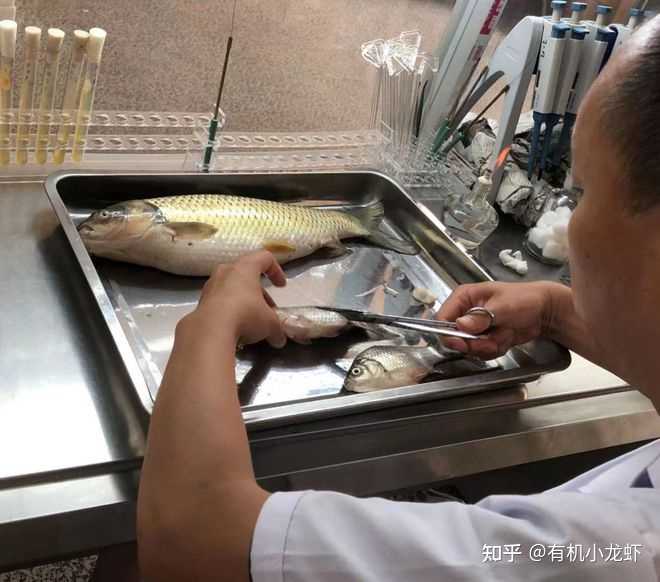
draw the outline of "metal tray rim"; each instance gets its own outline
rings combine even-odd
[[[490,387],[524,383],[537,379],[540,375],[565,369],[571,363],[570,353],[560,346],[560,356],[550,365],[538,364],[526,367],[522,375],[519,370],[487,372],[473,376],[443,380],[378,392],[345,395],[339,407],[318,406],[326,399],[286,403],[242,412],[245,422],[251,427],[265,427],[302,413],[306,419],[325,416],[340,409],[347,413],[387,406],[460,395]],[[106,322],[112,338],[138,395],[141,404],[148,413],[152,412],[154,402],[136,355],[121,325],[99,275],[88,252],[81,242],[67,209],[57,189],[58,182],[65,177],[80,176],[105,176],[112,175],[124,177],[157,175],[171,177],[200,175],[195,172],[128,172],[116,171],[108,172],[89,170],[72,171],[64,170],[49,175],[45,182],[46,193],[54,209],[91,290]],[[433,226],[454,244],[456,252],[487,280],[494,280],[467,252],[453,241],[441,221],[424,205],[418,203],[392,178],[377,171],[346,171],[341,174],[374,175],[389,182],[431,222]],[[317,171],[304,174],[337,174],[337,171]],[[292,175],[292,172],[269,172],[263,175]],[[259,173],[231,174],[234,178],[242,175],[253,177]],[[443,389],[449,385],[453,388],[443,395]]]

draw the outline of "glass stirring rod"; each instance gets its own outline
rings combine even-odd
[[[86,144],[87,135],[90,122],[102,53],[107,34],[105,30],[98,28],[92,28],[89,32],[89,36],[87,44],[87,61],[82,82],[79,106],[76,118],[76,124],[72,152],[72,159],[77,162],[82,161]]]
[[[24,29],[24,62],[23,79],[20,86],[19,93],[18,121],[16,142],[17,149],[16,153],[17,163],[23,165],[27,163],[29,142],[30,124],[34,103],[36,82],[38,70],[38,59],[41,37],[41,28],[29,26]]]
[[[76,109],[79,102],[82,84],[81,77],[86,55],[89,33],[82,30],[75,30],[72,50],[65,82],[65,87],[61,110],[61,122],[57,134],[55,151],[53,157],[54,163],[62,164],[65,158],[66,150],[75,120]]]
[[[43,68],[41,90],[39,102],[39,120],[36,138],[36,162],[44,165],[47,161],[48,149],[50,138],[51,117],[53,112],[55,96],[55,90],[58,73],[61,50],[65,34],[62,30],[55,28],[49,28],[47,34],[47,43]]]
[[[12,89],[15,51],[17,27],[16,21],[10,20],[2,20],[0,23],[0,115],[7,113],[7,118],[0,118],[0,165],[8,165],[10,162],[10,137],[11,119],[9,112],[12,107]]]

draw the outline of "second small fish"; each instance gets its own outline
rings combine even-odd
[[[430,346],[377,346],[360,353],[353,363],[345,379],[344,388],[349,391],[356,392],[368,392],[411,385],[416,384],[432,373],[435,366],[444,361],[448,361],[460,358],[461,354],[451,354],[443,353]]]

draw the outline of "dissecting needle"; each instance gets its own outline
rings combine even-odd
[[[23,79],[19,91],[18,123],[16,140],[17,150],[16,155],[18,164],[26,164],[28,160],[29,130],[30,117],[34,106],[35,91],[38,68],[38,56],[41,38],[41,28],[29,26],[24,29],[24,62]]]
[[[95,93],[103,49],[107,34],[105,30],[98,28],[92,28],[89,32],[89,37],[87,43],[87,59],[84,76],[81,85],[80,98],[78,110],[76,117],[76,124],[72,150],[72,159],[77,162],[82,161],[86,144],[86,140],[92,112]]]
[[[230,27],[230,31],[227,43],[216,104],[213,117],[209,125],[207,145],[205,149],[202,171],[209,172],[212,155],[219,123],[219,115],[222,96],[230,53],[233,42],[233,35],[236,12],[238,0],[234,0]]]
[[[233,37],[229,36],[227,43],[224,61],[219,88],[213,117],[210,122],[208,134],[208,142],[205,150],[203,166],[203,171],[208,172],[210,168],[210,163],[212,155],[219,123],[219,114],[221,101],[230,53],[233,42]]]
[[[61,50],[65,34],[62,30],[55,28],[49,28],[48,32],[39,103],[39,120],[36,138],[36,159],[38,164],[45,164],[47,160],[50,131],[51,118],[54,106],[55,90],[58,73]]]
[[[75,30],[71,55],[65,81],[65,90],[61,110],[61,121],[56,140],[56,148],[53,157],[55,164],[62,164],[66,154],[66,150],[75,118],[76,109],[79,102],[82,84],[81,79],[86,53],[89,33],[82,30]]]
[[[17,25],[15,21],[11,20],[2,20],[0,23],[0,113],[11,110],[12,106],[12,91]],[[8,165],[10,161],[10,124],[11,118],[0,119],[0,165]]]

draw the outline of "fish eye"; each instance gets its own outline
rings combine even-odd
[[[352,376],[361,376],[363,372],[362,368],[358,367],[354,367],[350,372]]]
[[[105,210],[100,211],[99,215],[101,219],[106,219],[110,218],[111,215],[109,211],[104,209]]]

